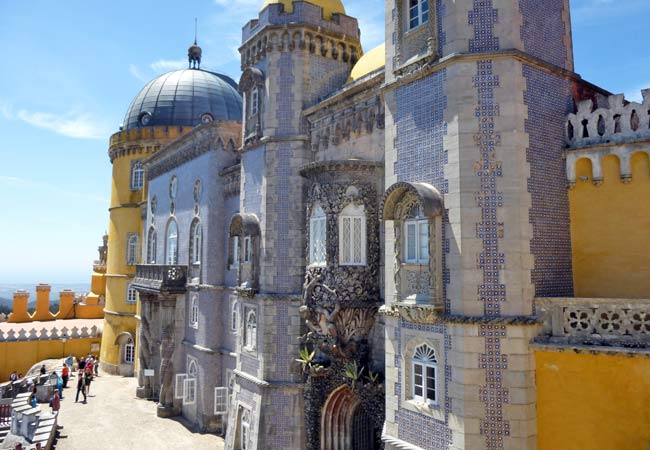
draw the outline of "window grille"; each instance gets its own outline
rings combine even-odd
[[[310,219],[310,264],[315,265],[324,265],[326,262],[326,217],[324,212],[320,206],[319,206],[314,209]]]
[[[339,218],[339,260],[341,265],[366,265],[366,221],[365,212],[363,206],[351,205],[344,208]]]
[[[130,342],[125,345],[124,354],[124,359],[125,363],[131,364],[134,362],[135,356],[135,348],[134,344]]]
[[[188,377],[186,373],[179,373],[181,374],[176,374],[175,379],[175,387],[174,398],[177,399],[183,399],[185,396],[185,385],[184,383],[187,378]]]

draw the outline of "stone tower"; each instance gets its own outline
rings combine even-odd
[[[472,1],[420,0],[409,2],[387,1],[386,110],[386,187],[383,216],[386,221],[386,371],[386,448],[461,449],[536,449],[534,358],[528,344],[538,331],[534,317],[536,296],[572,296],[571,246],[563,161],[564,137],[562,118],[571,110],[573,86],[578,78],[573,72],[569,0],[476,0]],[[425,266],[404,265],[406,228],[410,210],[429,225],[428,259]],[[423,269],[428,270],[429,296],[419,295]]]
[[[343,5],[337,0],[314,0],[309,2],[266,2],[258,16],[243,28],[242,63],[243,73],[239,88],[244,100],[243,145],[241,151],[241,193],[240,212],[231,221],[230,234],[239,262],[237,301],[239,310],[240,330],[234,392],[228,426],[226,448],[305,449],[303,393],[300,365],[296,362],[301,332],[299,312],[304,275],[306,244],[304,237],[305,216],[304,199],[305,181],[299,170],[314,159],[302,111],[343,85],[361,51],[357,21],[345,15]]]

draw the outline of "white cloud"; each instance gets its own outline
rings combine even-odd
[[[0,115],[6,119],[11,119],[13,118],[13,114],[12,105],[9,103],[0,99]]]
[[[39,112],[33,112],[25,110],[19,110],[16,115],[17,118],[33,126],[44,129],[53,131],[58,134],[74,138],[91,139],[105,139],[110,133],[108,127],[95,121],[87,114],[76,114],[72,112],[61,115]]]
[[[108,199],[103,197],[85,194],[80,192],[70,191],[55,185],[48,183],[34,180],[11,176],[0,175],[0,185],[4,185],[5,187],[12,188],[19,190],[30,189],[57,195],[105,204],[109,203]]]
[[[129,68],[129,73],[134,77],[140,81],[144,83],[148,82],[149,80],[140,70],[136,65],[130,63]]]
[[[155,72],[165,72],[169,71],[182,69],[186,68],[188,64],[187,60],[173,60],[161,59],[150,64],[150,68]]]

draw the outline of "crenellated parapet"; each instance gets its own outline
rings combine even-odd
[[[285,11],[282,4],[271,4],[261,12],[258,19],[251,20],[243,29],[242,42],[245,42],[240,48],[242,70],[257,63],[265,58],[267,54],[276,51],[280,52],[293,51],[307,52],[347,63],[351,66],[362,56],[362,49],[359,40],[359,31],[357,19],[341,14],[335,13],[329,18],[325,18],[321,7],[305,2],[293,2],[293,9],[289,12]]]
[[[54,326],[49,328],[44,327],[39,330],[35,328],[21,328],[17,329],[12,328],[6,331],[0,329],[0,342],[9,341],[34,341],[70,339],[97,338],[102,336],[102,325],[100,320],[97,325],[79,327],[73,326],[69,328],[65,326],[61,327]]]
[[[574,114],[568,114],[566,122],[566,136],[568,147],[573,149],[596,145],[625,143],[639,140],[650,139],[650,88],[642,91],[644,103],[630,102],[625,99],[623,94],[609,96],[607,100],[608,105],[595,108],[592,100],[581,101],[578,105],[578,111]]]
[[[133,128],[117,132],[110,137],[109,150],[109,157],[112,163],[118,157],[133,155],[151,155],[158,151],[161,146],[178,138],[190,131],[192,127],[184,126],[155,126],[151,127]]]

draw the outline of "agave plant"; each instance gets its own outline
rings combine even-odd
[[[364,368],[359,369],[356,361],[352,361],[354,362],[349,362],[345,364],[344,369],[344,376],[352,380],[353,388],[355,387],[356,381],[360,379],[362,375]]]
[[[366,379],[372,383],[378,383],[380,373],[376,373],[371,370],[369,370],[369,372],[367,376],[366,375]]]
[[[311,368],[315,354],[315,351],[308,352],[310,351],[305,347],[302,347],[299,351],[299,358],[296,359],[296,361],[301,363],[302,364],[303,372],[307,366]]]

